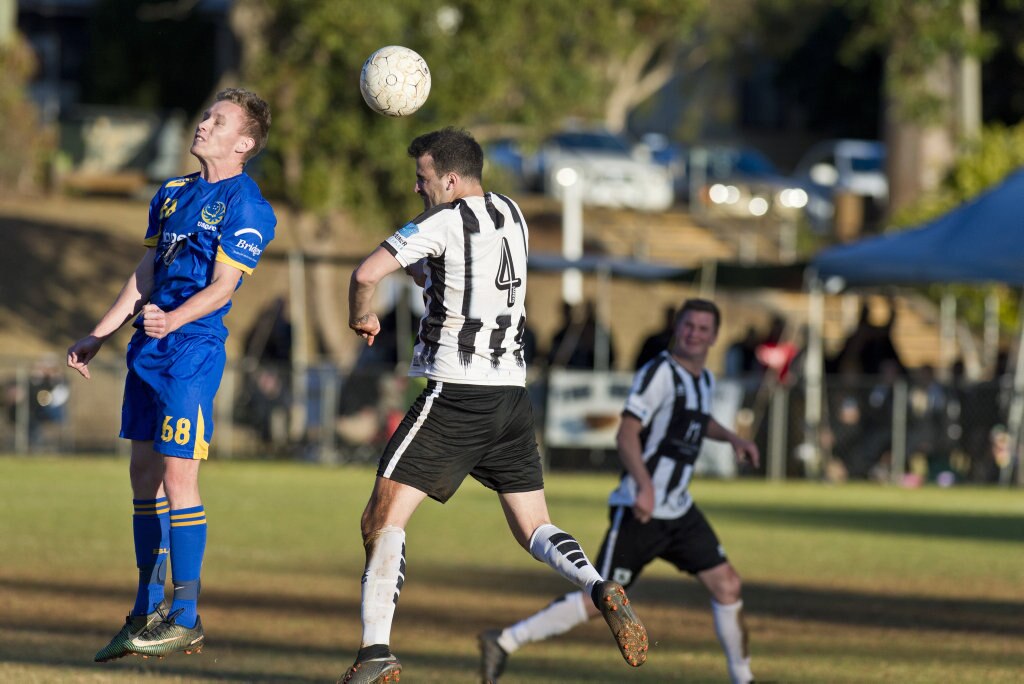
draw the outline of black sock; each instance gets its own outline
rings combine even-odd
[[[365,662],[371,660],[382,659],[391,657],[391,653],[388,644],[374,644],[359,649],[355,662]]]

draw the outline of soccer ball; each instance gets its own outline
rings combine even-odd
[[[400,46],[387,46],[379,49],[369,56],[362,68],[360,79],[360,89],[364,100],[371,109],[383,115],[398,117],[412,114],[424,104],[430,92],[431,78],[429,69],[424,59],[413,50]]]

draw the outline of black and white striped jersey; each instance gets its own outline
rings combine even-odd
[[[714,375],[705,368],[699,376],[694,376],[676,361],[668,351],[664,351],[638,370],[622,413],[636,417],[643,426],[641,433],[642,457],[651,476],[655,491],[654,519],[674,519],[684,515],[693,503],[688,488],[711,415],[711,403],[714,387]],[[633,506],[637,484],[632,476],[624,472],[619,485],[609,497],[609,504],[615,506]]]
[[[523,356],[528,248],[528,229],[518,204],[503,195],[487,191],[484,195],[467,197],[431,208],[402,227],[382,244],[404,267],[425,259],[427,278],[424,288],[424,308],[409,374],[446,382],[475,384],[525,386],[525,364]]]

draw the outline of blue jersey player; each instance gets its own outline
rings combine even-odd
[[[268,105],[252,92],[230,88],[217,94],[214,104],[201,116],[190,150],[200,163],[200,172],[166,181],[152,200],[145,240],[146,252],[111,307],[89,335],[70,346],[66,363],[89,379],[88,365],[107,338],[132,318],[136,332],[129,343],[120,437],[132,440],[130,471],[134,507],[133,528],[139,580],[137,598],[121,630],[94,658],[100,663],[132,654],[161,657],[177,651],[198,653],[205,637],[196,607],[200,588],[200,573],[206,542],[206,518],[198,487],[198,467],[207,456],[213,432],[213,401],[224,370],[226,329],[223,320],[244,274],[251,274],[274,233],[276,217],[255,183],[243,170],[246,162],[261,151],[266,143],[271,117]],[[166,606],[164,584],[169,560],[174,588],[173,604]]]

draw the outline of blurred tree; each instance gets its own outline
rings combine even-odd
[[[45,182],[45,171],[49,155],[54,148],[54,134],[42,124],[36,108],[27,96],[27,85],[37,66],[34,54],[27,42],[12,28],[0,34],[0,151],[0,189],[22,193],[39,191]]]
[[[936,189],[953,165],[959,146],[979,134],[981,83],[976,60],[992,52],[995,45],[993,35],[980,29],[977,0],[936,0],[926,3],[913,0],[858,0],[845,3],[852,16],[859,17],[859,28],[843,48],[847,58],[854,59],[866,52],[881,48],[884,54],[885,135],[889,158],[890,207],[896,211],[910,204],[924,192]]]

